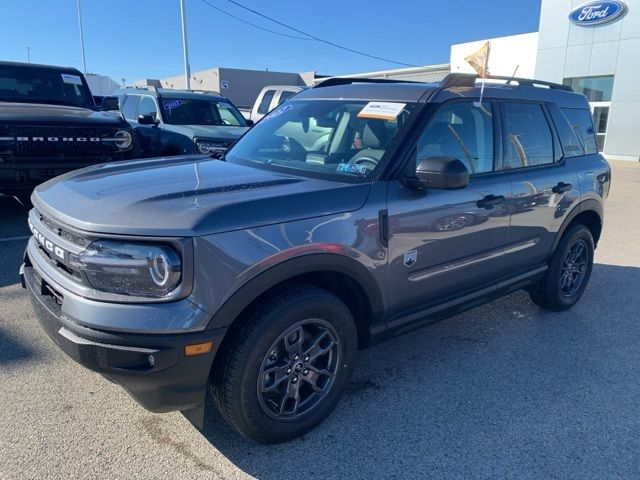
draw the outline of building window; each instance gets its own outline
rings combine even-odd
[[[571,87],[575,92],[584,94],[587,98],[589,102],[607,102],[611,101],[614,76],[594,76],[590,77],[586,77],[564,78],[563,84]]]

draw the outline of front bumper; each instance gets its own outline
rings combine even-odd
[[[62,313],[60,293],[54,294],[46,280],[28,263],[20,268],[21,281],[27,291],[40,323],[51,338],[69,357],[87,368],[100,373],[111,381],[120,385],[139,403],[148,410],[155,412],[181,411],[198,427],[203,426],[204,404],[209,375],[215,354],[227,329],[194,333],[157,335],[134,333],[108,332],[85,327],[66,318]],[[195,356],[186,356],[183,349],[187,345],[204,342],[210,340],[214,343],[209,353]],[[130,305],[126,308],[136,309],[137,305]],[[103,308],[109,308],[110,304],[105,303]]]

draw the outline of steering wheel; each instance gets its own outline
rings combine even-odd
[[[378,163],[378,160],[374,159],[375,158],[365,156],[361,156],[361,157],[356,158],[349,161],[350,164],[361,165],[368,169],[372,170],[375,169]]]
[[[226,119],[221,119],[221,122],[223,125],[230,126],[232,125],[230,121]]]
[[[282,139],[281,147],[286,156],[285,158],[288,160],[295,159],[297,154],[303,152],[305,153],[305,159],[306,157],[306,149],[296,140],[289,137],[285,135],[279,135]]]

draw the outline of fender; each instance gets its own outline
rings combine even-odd
[[[380,288],[372,275],[367,268],[352,258],[344,255],[329,253],[320,253],[303,255],[276,265],[258,274],[229,297],[216,312],[207,326],[207,330],[215,329],[228,326],[237,318],[248,305],[270,289],[275,286],[300,275],[322,272],[332,272],[345,275],[357,284],[364,292],[366,302],[370,305],[372,314],[370,324],[375,324],[383,320],[386,308]]]
[[[594,199],[588,199],[581,202],[570,211],[555,237],[552,247],[548,256],[547,260],[553,255],[562,236],[572,221],[581,213],[588,211],[592,211],[596,213],[600,219],[601,225],[604,217],[604,212],[602,204]]]

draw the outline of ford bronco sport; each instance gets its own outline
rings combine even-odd
[[[98,163],[131,158],[134,154],[131,130],[118,113],[100,111],[96,105],[84,77],[78,70],[70,68],[0,61],[0,192],[28,199],[35,185],[68,171]]]
[[[536,305],[558,311],[574,306],[586,288],[603,222],[603,204],[610,187],[610,167],[597,150],[587,99],[561,85],[525,80],[488,83],[482,104],[475,76],[451,75],[438,84],[332,78],[274,109],[218,160],[202,155],[107,164],[70,173],[36,187],[29,222],[33,235],[28,244],[21,275],[43,327],[61,349],[78,362],[124,387],[141,405],[154,412],[181,410],[195,425],[202,425],[207,388],[223,418],[242,434],[257,442],[281,442],[305,433],[331,413],[349,380],[357,350],[394,335],[463,311],[519,289],[527,289]]]

